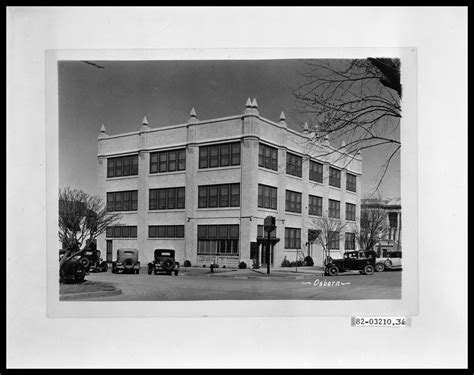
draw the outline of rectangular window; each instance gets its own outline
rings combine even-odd
[[[340,202],[336,200],[333,200],[329,199],[329,209],[328,216],[331,218],[335,218],[339,219],[340,217]]]
[[[293,175],[298,177],[302,177],[302,157],[289,153],[287,153],[286,162],[286,173],[290,175]]]
[[[354,204],[346,203],[346,216],[345,214],[346,220],[355,221],[356,219],[356,205]]]
[[[111,212],[112,211],[137,211],[137,203],[138,191],[124,191],[122,192],[111,192],[107,193],[107,211]]]
[[[238,251],[239,225],[198,225],[198,254],[203,255],[231,255],[238,256]]]
[[[323,164],[317,162],[311,161],[310,160],[309,178],[310,180],[315,181],[321,183],[323,183]]]
[[[161,173],[185,170],[186,154],[186,149],[180,149],[178,150],[174,150],[155,152],[150,154],[150,173]]]
[[[289,249],[293,249],[300,248],[301,244],[301,229],[299,228],[293,228],[285,227],[285,248]]]
[[[128,155],[130,156],[125,156],[110,158],[107,159],[107,177],[109,178],[138,175],[138,155]]]
[[[317,196],[309,195],[309,200],[308,211],[309,215],[322,216],[322,197]]]
[[[176,209],[185,209],[185,187],[174,187],[172,188],[150,189],[149,192],[149,209],[152,210],[159,209],[157,210]]]
[[[346,173],[346,189],[349,191],[356,192],[356,176],[349,173]]]
[[[301,213],[301,193],[288,190],[286,190],[286,200],[285,211],[290,212]]]
[[[339,249],[340,243],[340,232],[338,231],[328,231],[327,245],[329,249],[335,249],[333,250]]]
[[[149,227],[149,238],[184,238],[184,225],[154,225]]]
[[[278,149],[263,144],[259,144],[259,166],[269,169],[277,171],[278,169]]]
[[[240,207],[240,184],[222,184],[220,185],[207,185],[198,187],[198,208],[232,207]]]
[[[258,187],[258,207],[265,208],[273,209],[277,210],[277,188],[261,184],[259,184]]]
[[[223,167],[231,165],[240,165],[240,142],[235,142],[233,143],[229,143],[217,145],[201,146],[199,148],[199,169],[212,168]]]
[[[108,226],[106,229],[106,238],[136,238],[137,236],[137,226]]]
[[[355,250],[355,233],[345,233],[345,250]]]
[[[340,188],[341,186],[341,174],[340,170],[330,167],[329,170],[329,185]]]

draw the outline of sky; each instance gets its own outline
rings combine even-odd
[[[97,136],[103,123],[109,135],[138,131],[145,115],[151,128],[185,123],[188,119],[191,108],[195,108],[198,118],[202,120],[236,115],[243,112],[247,98],[256,98],[260,115],[271,120],[278,122],[281,111],[285,112],[287,125],[292,129],[302,130],[293,113],[296,108],[292,92],[302,80],[300,73],[306,69],[302,60],[214,60],[210,61],[93,61],[93,65],[80,61],[59,61],[58,66],[59,141],[59,188],[69,187],[82,190],[91,194],[97,194]],[[377,185],[383,162],[390,153],[390,149],[381,147],[362,150],[362,197],[367,196]],[[394,157],[379,189],[381,198],[400,197],[400,154]]]

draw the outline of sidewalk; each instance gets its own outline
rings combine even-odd
[[[93,281],[85,281],[84,283],[76,284],[60,284],[60,301],[69,300],[77,300],[85,298],[103,297],[116,295],[121,294],[122,290],[115,287],[115,286],[109,283]]]
[[[190,270],[189,275],[193,274],[194,275],[200,274],[209,277],[229,277],[239,279],[268,279],[273,278],[300,279],[312,276],[322,276],[324,269],[321,267],[275,267],[270,269],[270,274],[267,274],[267,268],[253,269],[241,269],[215,268],[212,273],[209,268],[205,268],[200,271],[194,270]]]

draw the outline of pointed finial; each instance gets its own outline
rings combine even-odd
[[[246,107],[249,108],[253,105],[252,104],[250,97],[249,97],[246,102]]]
[[[193,106],[190,112],[190,116],[188,120],[188,123],[196,123],[200,120],[198,120],[196,111],[194,107]]]
[[[282,111],[280,115],[280,121],[285,121],[286,119],[284,112]]]
[[[104,124],[102,124],[100,129],[100,133],[106,133],[106,129]]]
[[[258,108],[258,104],[256,100],[256,98],[254,98],[251,104],[251,107],[256,108]]]
[[[106,129],[104,124],[102,124],[100,130],[100,134],[99,132],[98,139],[104,138],[109,136],[107,134],[106,132]]]
[[[194,107],[193,106],[190,113],[190,117],[194,117],[194,119],[197,115]]]
[[[148,125],[148,121],[146,116],[144,116],[142,121],[142,125]]]

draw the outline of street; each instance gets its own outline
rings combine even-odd
[[[158,275],[148,275],[143,268],[139,275],[133,274],[92,273],[85,278],[90,281],[97,281],[110,283],[122,290],[122,294],[107,297],[95,298],[90,298],[86,300],[121,301],[146,301],[181,300],[185,301],[194,300],[342,300],[361,299],[401,299],[401,271],[376,272],[372,275],[362,275],[357,272],[341,274],[335,277],[325,276],[320,272],[302,270],[297,273],[291,272],[273,271],[268,277],[263,270],[254,271],[250,270],[222,270],[212,273],[208,269],[190,267],[181,269],[178,276]]]

